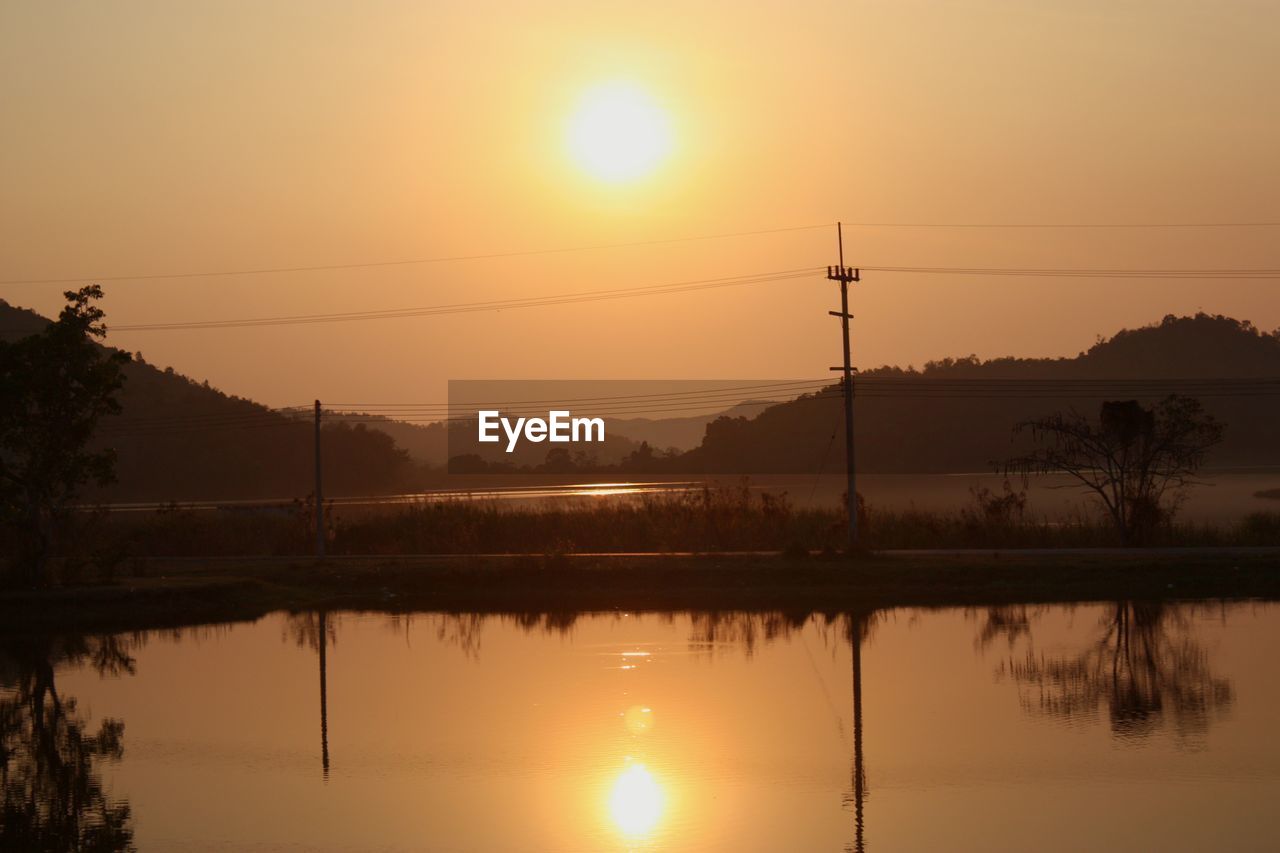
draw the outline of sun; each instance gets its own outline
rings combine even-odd
[[[628,82],[610,82],[595,86],[582,95],[568,124],[566,138],[569,153],[576,165],[596,178],[611,183],[629,182],[651,174],[672,152],[673,138],[669,116],[657,101],[644,89]]]

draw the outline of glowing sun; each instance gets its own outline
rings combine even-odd
[[[673,140],[668,114],[645,90],[629,83],[613,82],[596,86],[584,93],[569,121],[567,132],[567,148],[576,165],[600,180],[618,183],[634,180],[652,173],[671,152]]]

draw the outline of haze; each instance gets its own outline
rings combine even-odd
[[[855,221],[929,223],[1161,223],[1280,221],[1280,113],[1275,108],[1280,5],[1262,2],[1083,2],[1065,3],[456,3],[9,3],[0,8],[0,259],[4,280],[288,267],[521,251]],[[246,329],[113,333],[111,343],[232,392],[282,406],[317,398],[345,402],[443,400],[448,378],[822,377],[840,358],[834,285],[818,277],[639,299],[409,319]],[[293,274],[108,282],[106,308],[114,325],[385,309],[619,288],[834,264],[833,228],[563,254]],[[1274,282],[934,277],[869,273],[853,294],[855,364],[914,363],[949,355],[1070,355],[1114,330],[1198,310],[1244,317],[1269,330],[1280,325]],[[846,261],[862,265],[1112,268],[1277,267],[1276,229],[922,229],[847,228]],[[565,126],[583,93],[614,80],[639,88],[670,117],[671,152],[644,177],[604,182],[576,165],[565,146]],[[0,285],[0,298],[54,314],[64,285]]]

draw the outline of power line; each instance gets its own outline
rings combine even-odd
[[[208,271],[33,279],[0,280],[0,285],[33,284],[68,284],[86,282],[136,281],[225,277],[377,268],[522,257],[649,246],[816,230],[831,227],[825,224],[790,226],[765,229],[625,242],[609,243],[491,253],[441,256],[413,259],[357,262],[342,264],[322,264],[284,267],[266,267]]]
[[[1280,377],[1234,378],[1111,379],[1069,378],[939,378],[862,375],[857,384],[869,393],[894,394],[964,395],[997,393],[1012,396],[1033,393],[1067,393],[1085,396],[1102,396],[1132,393],[1151,395],[1178,392],[1193,394],[1218,391],[1245,394],[1280,391]],[[506,414],[596,402],[602,410],[623,412],[634,409],[713,402],[729,406],[770,400],[751,396],[755,393],[794,395],[786,399],[838,387],[830,378],[731,386],[649,394],[455,402],[336,402],[327,405],[326,412],[349,418],[359,416],[382,417],[444,415],[463,409],[497,409]],[[172,414],[112,419],[111,423],[147,423],[196,420],[213,423],[230,423],[304,414],[309,406],[293,406],[234,413]]]
[[[123,332],[216,329],[315,324],[433,316],[554,306],[679,293],[797,279],[816,274],[821,268],[812,267],[716,279],[702,279],[636,287],[475,302],[351,312],[200,321],[111,325],[109,331]],[[1280,268],[1225,269],[1110,269],[862,266],[863,271],[941,275],[1094,278],[1271,280],[1280,279]]]
[[[1148,230],[1171,229],[1216,229],[1280,227],[1280,221],[1193,222],[1125,223],[1114,222],[1034,223],[1000,222],[972,223],[922,222],[855,222],[843,221],[846,227],[922,229],[1073,229],[1144,229]]]
[[[764,389],[776,389],[830,385],[830,380],[820,379],[783,381],[757,384],[725,386],[718,388],[708,388],[686,391],[659,392],[652,394],[625,395],[571,398],[550,398],[508,401],[492,403],[476,403],[468,402],[468,405],[481,406],[490,408],[523,404],[559,404],[585,402],[614,401],[631,401],[656,398],[666,399],[690,396],[715,396]],[[332,407],[360,408],[373,407],[411,407],[432,406],[437,404],[405,403],[362,403],[341,402],[328,404]]]
[[[1095,400],[1113,396],[1156,398],[1178,391],[1201,397],[1280,397],[1280,378],[1250,379],[1161,380],[931,380],[863,377],[859,396],[884,399],[924,399],[945,400],[1028,399]],[[303,406],[232,415],[177,415],[104,421],[101,432],[110,435],[153,435],[196,430],[236,430],[265,427],[306,426]],[[372,425],[475,422],[475,416],[457,416],[458,405],[432,403],[383,404],[386,413],[325,411],[339,423]],[[589,410],[591,416],[620,417],[727,410],[746,400],[730,401],[713,394],[687,399],[620,398],[612,402],[602,397],[603,406]],[[806,394],[749,401],[766,405],[840,398],[843,390],[831,382],[812,381],[804,384],[815,389]],[[547,409],[518,408],[512,403],[482,404],[500,409],[504,415],[541,414]],[[783,394],[793,395],[798,389],[778,389]],[[561,406],[570,401],[553,401]]]
[[[204,321],[111,325],[108,331],[161,331],[294,325],[432,316],[553,306],[678,293],[797,279],[816,274],[820,268],[812,267],[712,279],[699,279],[663,284],[509,299],[368,311]]]
[[[334,271],[435,264],[608,250],[817,230],[831,227],[829,223],[822,223],[700,235],[489,253],[447,255],[407,259],[364,261],[339,264],[320,264],[156,273],[99,275],[0,280],[0,285],[100,283],[107,282],[173,280]],[[955,222],[864,222],[844,222],[848,227],[908,229],[1094,229],[1098,230],[1119,229],[1227,229],[1280,227],[1280,221],[1118,223],[1114,222],[1074,223],[1030,223],[1008,222],[965,223]]]
[[[1229,269],[1115,269],[1069,268],[1005,268],[914,266],[872,266],[862,265],[861,270],[888,273],[909,273],[939,275],[966,275],[989,276],[1117,278],[1184,279],[1251,279],[1270,280],[1280,278],[1280,268]]]

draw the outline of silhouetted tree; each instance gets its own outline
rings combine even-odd
[[[65,293],[68,303],[56,320],[37,333],[11,342],[0,342],[0,519],[18,541],[18,568],[28,583],[44,584],[51,580],[48,565],[50,552],[82,487],[91,482],[103,485],[113,480],[114,452],[107,450],[90,451],[87,446],[101,417],[121,411],[116,396],[123,383],[122,365],[130,360],[128,354],[107,350],[93,340],[104,336],[103,311],[92,303],[103,296],[100,286],[94,285]]]
[[[653,449],[646,441],[642,441],[639,447],[628,455],[623,461],[621,466],[623,470],[643,473],[651,470],[654,465],[655,455]]]
[[[1064,473],[1075,479],[1079,485],[1099,499],[1123,544],[1140,544],[1160,522],[1173,516],[1182,491],[1202,464],[1210,448],[1222,441],[1223,426],[1204,412],[1198,400],[1171,394],[1150,410],[1133,401],[1103,402],[1098,424],[1072,410],[1016,424],[1014,433],[1027,432],[1044,445],[1028,454],[1007,460],[1000,465],[1006,473],[1037,474]]]
[[[562,448],[552,448],[547,453],[544,463],[539,468],[540,472],[560,474],[574,472],[576,468],[573,457],[568,449]]]

